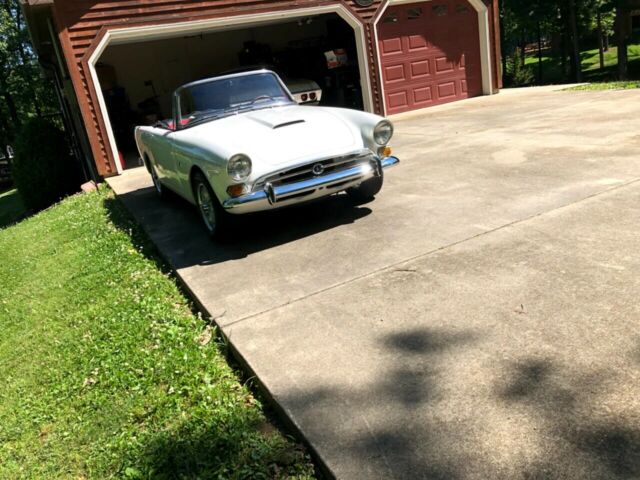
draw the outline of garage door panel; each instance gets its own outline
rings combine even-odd
[[[378,35],[382,77],[387,113],[391,114],[478,95],[482,93],[482,82],[477,11],[466,0],[433,0],[431,1],[389,7],[378,25]]]
[[[442,82],[437,85],[437,89],[438,99],[444,99],[456,96],[457,92],[456,85],[456,81],[450,81],[446,82]]]
[[[411,61],[410,65],[411,79],[419,79],[426,76],[430,75],[430,64],[428,60],[419,60],[415,61]]]
[[[418,87],[413,90],[414,100],[414,104],[421,104],[421,106],[427,106],[426,104],[433,102],[433,97],[432,86],[426,86],[424,87]]]
[[[405,72],[405,68],[404,64],[400,64],[396,65],[385,67],[384,72],[385,77],[387,82],[390,83],[407,80]]]
[[[388,94],[388,102],[389,108],[400,109],[409,106],[407,91],[403,90],[398,92]]]
[[[423,35],[407,35],[407,52],[415,53],[416,52],[422,52],[427,50],[429,46],[428,42]]]
[[[403,50],[402,45],[402,38],[392,38],[388,39],[381,40],[381,54],[387,55],[397,53],[402,53]]]
[[[454,62],[449,59],[445,57],[440,57],[435,59],[436,73],[448,73],[454,71]]]

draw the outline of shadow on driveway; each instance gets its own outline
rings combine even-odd
[[[156,198],[153,188],[145,188],[117,196],[136,217],[161,252],[171,252],[170,264],[176,269],[198,265],[211,265],[245,258],[255,253],[289,243],[342,225],[351,224],[370,214],[372,210],[365,205],[355,205],[346,194],[336,195],[307,204],[271,211],[232,217],[232,232],[229,238],[222,242],[215,242],[208,238],[196,208],[174,193],[164,200]],[[111,215],[115,225],[128,231],[129,225],[120,221],[120,215]],[[111,204],[119,200],[111,200],[107,207],[112,212]]]

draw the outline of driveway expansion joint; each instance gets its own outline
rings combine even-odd
[[[519,219],[513,221],[468,237],[413,256],[394,263],[351,278],[299,297],[256,313],[251,314],[225,324],[219,324],[220,328],[227,328],[244,322],[290,305],[307,299],[334,289],[347,285],[366,278],[372,277],[385,272],[392,271],[415,273],[416,270],[408,268],[396,268],[401,265],[418,260],[448,249],[485,236],[529,221],[540,217],[584,202],[600,196],[608,194],[640,182],[640,178],[635,178],[598,192],[593,193],[574,201]]]

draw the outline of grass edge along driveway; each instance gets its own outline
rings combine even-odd
[[[0,478],[312,478],[314,469],[304,451],[269,423],[259,402],[227,363],[222,346],[206,322],[193,312],[173,281],[157,267],[148,243],[107,187],[96,192],[74,196],[39,214],[0,232]]]

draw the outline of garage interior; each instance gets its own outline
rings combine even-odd
[[[290,21],[252,27],[227,28],[223,31],[205,32],[198,34],[132,43],[110,45],[99,58],[96,68],[123,168],[139,167],[139,160],[135,145],[133,132],[135,125],[153,125],[159,120],[171,117],[171,96],[175,88],[188,82],[247,67],[258,66],[271,66],[286,79],[307,79],[315,81],[322,90],[321,105],[363,109],[363,102],[354,30],[335,13],[321,15],[297,18]],[[330,65],[325,53],[343,49],[346,59],[338,66]]]

